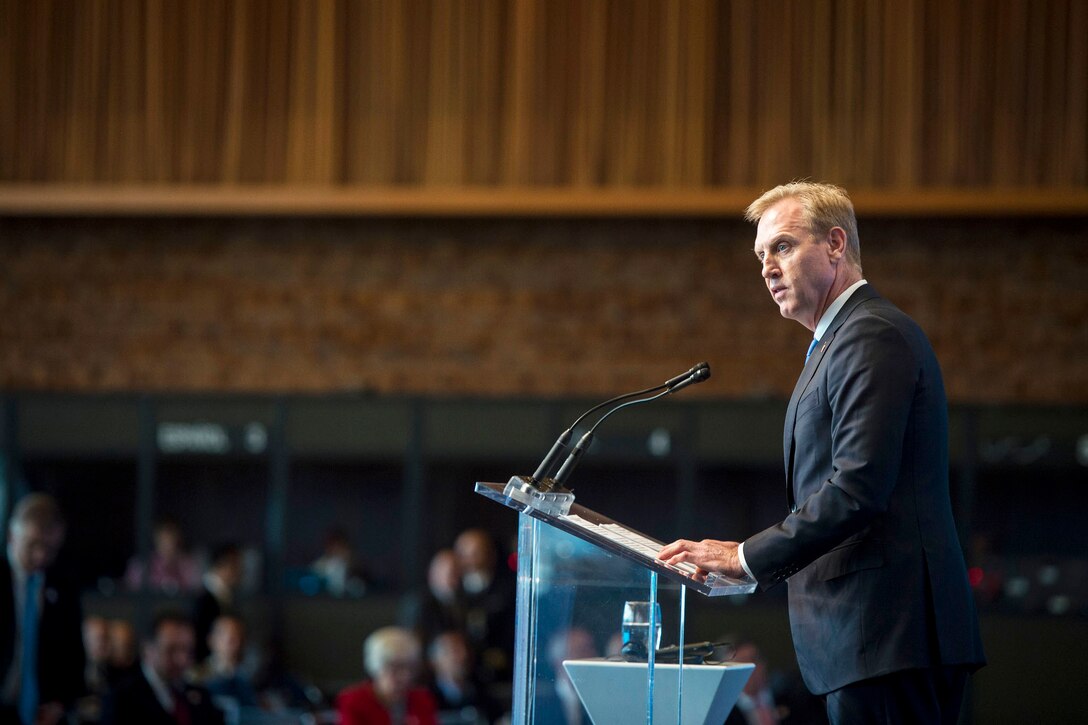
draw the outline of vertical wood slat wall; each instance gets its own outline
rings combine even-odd
[[[63,184],[265,184],[283,186],[646,188],[758,187],[808,175],[868,189],[987,188],[1025,187],[1082,189],[1088,185],[1088,6],[1080,0],[998,0],[962,3],[945,0],[813,0],[809,2],[742,0],[80,0],[0,0],[0,182]]]

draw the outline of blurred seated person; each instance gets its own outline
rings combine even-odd
[[[753,663],[755,667],[727,718],[724,725],[819,725],[828,722],[825,708],[821,699],[811,695],[797,678],[792,683],[785,677],[773,677],[759,648],[754,642],[743,637],[725,637],[725,641],[733,641],[735,650],[733,661],[741,663]]]
[[[86,663],[84,674],[84,680],[86,684],[88,693],[92,695],[103,695],[110,689],[109,676],[111,645],[110,640],[109,623],[104,617],[92,615],[85,617],[82,630]]]
[[[347,533],[340,529],[333,529],[326,535],[323,555],[311,564],[310,569],[321,581],[325,590],[334,596],[341,597],[359,597],[365,594],[368,584],[365,572],[356,560]]]
[[[428,648],[428,658],[433,676],[431,691],[435,698],[442,723],[456,723],[460,725],[478,725],[491,722],[500,714],[499,709],[487,694],[485,690],[475,679],[472,669],[472,659],[467,638],[462,631],[452,630],[438,634]]]
[[[574,725],[589,725],[591,721],[562,663],[566,660],[586,659],[598,656],[597,646],[592,636],[586,629],[576,626],[559,630],[548,639],[545,652],[548,662],[554,673],[554,691],[538,687],[534,722]]]
[[[235,615],[228,614],[219,616],[213,624],[209,639],[210,655],[196,670],[197,678],[214,698],[229,698],[237,707],[253,707],[258,705],[257,695],[251,678],[242,666],[245,642],[245,625],[241,618]]]
[[[109,636],[109,654],[107,672],[108,683],[111,688],[132,675],[138,670],[139,666],[137,639],[134,627],[131,623],[123,619],[115,619],[108,622]]]
[[[203,662],[210,653],[208,638],[214,621],[223,614],[234,612],[236,598],[242,581],[243,571],[243,554],[240,546],[235,543],[226,543],[213,550],[208,569],[203,578],[201,591],[194,603],[192,619],[196,638],[196,657],[198,662]]]
[[[437,725],[435,701],[428,690],[415,684],[421,665],[421,645],[408,629],[390,626],[376,630],[366,640],[364,646],[364,663],[371,680],[344,690],[336,699],[341,725]]]
[[[109,624],[105,618],[91,615],[84,618],[82,630],[86,664],[84,671],[84,677],[87,693],[77,701],[76,711],[80,723],[100,723],[103,697],[110,691],[109,672],[110,643],[109,634]]]
[[[478,654],[478,671],[483,679],[489,682],[508,680],[512,669],[515,620],[515,582],[508,569],[499,566],[496,548],[491,536],[482,529],[474,528],[462,532],[455,541],[454,547],[462,572],[462,585],[466,606],[466,630],[473,648]]]
[[[195,559],[184,550],[181,528],[174,520],[164,519],[155,524],[153,535],[153,550],[146,565],[139,558],[135,557],[129,561],[124,578],[127,588],[131,591],[146,589],[171,595],[184,594],[195,591],[200,583],[199,568]]]
[[[458,558],[452,549],[441,549],[433,555],[428,568],[426,592],[410,601],[406,608],[405,623],[415,631],[421,642],[430,642],[440,633],[452,630],[466,631],[466,605],[461,586],[461,571]]]
[[[144,646],[141,664],[135,675],[119,685],[106,699],[102,722],[111,725],[224,725],[223,713],[214,706],[208,691],[186,682],[184,676],[193,663],[194,635],[192,624],[181,614],[167,613],[157,616]]]

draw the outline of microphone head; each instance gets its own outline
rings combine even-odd
[[[683,378],[668,385],[667,392],[673,393],[693,384],[701,383],[710,377],[710,368],[708,363],[704,362],[693,367]]]

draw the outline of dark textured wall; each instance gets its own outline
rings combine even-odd
[[[330,391],[364,389],[391,394],[531,396],[603,395],[642,387],[707,359],[715,375],[698,393],[719,398],[789,395],[810,334],[795,323],[781,319],[763,287],[751,249],[753,229],[740,222],[669,220],[24,219],[0,219],[0,385],[10,390]],[[938,351],[951,399],[959,401],[1088,403],[1088,240],[1082,220],[860,220],[866,278],[923,324]]]

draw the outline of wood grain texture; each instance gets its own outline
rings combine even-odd
[[[70,185],[185,188],[221,184],[280,188],[388,189],[649,190],[671,191],[758,190],[797,176],[830,179],[866,194],[907,195],[949,189],[969,199],[1010,189],[1081,191],[1088,186],[1088,8],[1078,0],[997,0],[969,4],[933,0],[822,0],[764,3],[748,0],[317,0],[310,2],[238,0],[87,0],[0,0],[0,182],[43,185],[44,195]]]

